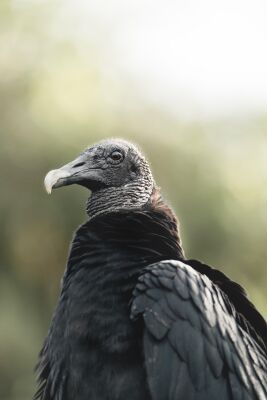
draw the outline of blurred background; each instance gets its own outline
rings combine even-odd
[[[87,146],[101,139],[114,136],[132,140],[142,147],[151,163],[157,182],[179,217],[184,247],[188,257],[197,258],[220,268],[247,288],[253,301],[262,313],[267,317],[266,270],[267,248],[267,87],[266,24],[267,2],[258,0],[186,0],[129,0],[75,0],[0,0],[0,227],[0,400],[30,400],[35,388],[33,369],[50,321],[59,291],[59,281],[63,272],[73,231],[86,219],[85,204],[88,193],[80,187],[68,187],[47,196],[42,186],[45,173],[71,160]]]

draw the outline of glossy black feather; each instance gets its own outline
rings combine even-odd
[[[62,289],[49,332],[40,355],[38,367],[39,388],[34,399],[51,400],[174,400],[246,399],[266,399],[266,323],[247,298],[242,288],[217,271],[196,261],[184,259],[174,215],[155,192],[149,204],[141,210],[116,212],[97,216],[80,227],[74,237],[66,270],[62,282]],[[183,260],[167,262],[163,260]]]
[[[174,218],[161,210],[152,210],[150,207],[141,211],[113,213],[93,218],[79,228],[74,237],[67,266],[62,283],[62,288],[60,297],[45,344],[41,352],[38,368],[40,388],[35,398],[46,400],[76,400],[112,399],[149,400],[149,395],[143,356],[143,329],[141,321],[130,321],[130,303],[137,280],[143,269],[151,263],[169,258],[183,258],[182,250],[179,242]]]
[[[204,274],[222,290],[228,297],[237,312],[237,318],[239,318],[239,322],[245,330],[248,330],[250,334],[267,351],[267,325],[265,320],[257,310],[251,301],[248,299],[247,294],[243,287],[230,279],[223,273],[197,260],[186,260],[185,263],[189,265],[202,274]]]
[[[251,337],[251,330],[247,329],[248,321],[240,323],[245,318],[236,310],[228,296],[204,274],[200,274],[186,264],[179,261],[163,261],[155,264],[147,268],[141,279],[142,285],[142,290],[139,294],[139,282],[136,287],[132,309],[132,317],[143,316],[145,327],[144,349],[148,381],[153,400],[177,400],[184,398],[191,398],[195,400],[206,399],[225,399],[248,398],[254,400],[263,400],[267,398],[267,358],[264,344],[259,339],[255,340],[256,331]],[[153,283],[159,292],[157,296],[153,301],[148,293],[153,289]],[[170,372],[170,365],[175,365],[176,375]],[[143,289],[147,285],[147,292]]]

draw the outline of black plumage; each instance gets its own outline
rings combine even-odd
[[[46,186],[54,187],[72,183],[79,183],[92,189],[92,195],[88,204],[89,220],[77,230],[73,240],[66,270],[63,278],[61,294],[37,367],[39,386],[35,399],[50,400],[138,400],[207,400],[216,398],[222,400],[267,399],[267,324],[248,299],[243,288],[228,278],[221,272],[195,260],[186,260],[181,245],[176,219],[171,209],[164,203],[142,156],[133,145],[115,140],[102,143],[83,153],[78,160],[50,174],[46,180]],[[123,154],[120,161],[117,153]],[[70,166],[75,174],[69,172]]]

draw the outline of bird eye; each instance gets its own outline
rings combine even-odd
[[[112,156],[110,156],[113,161],[118,161],[122,160],[122,155],[119,151],[115,151],[110,155]]]

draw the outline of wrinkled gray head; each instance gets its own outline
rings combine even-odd
[[[87,149],[73,161],[58,169],[50,171],[45,178],[45,185],[46,189],[50,194],[52,189],[73,184],[79,184],[91,190],[92,194],[88,201],[87,207],[87,211],[90,217],[107,212],[117,211],[124,209],[140,208],[148,202],[151,196],[154,185],[153,178],[148,164],[141,152],[133,144],[120,139],[110,139],[98,143]]]

